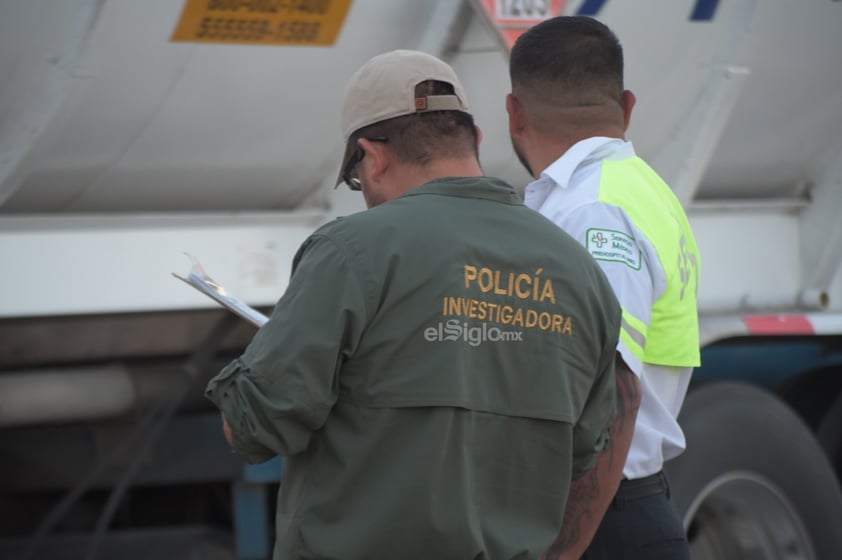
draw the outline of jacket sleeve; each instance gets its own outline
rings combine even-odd
[[[222,412],[232,431],[234,450],[248,463],[264,462],[276,455],[293,455],[306,450],[312,433],[322,427],[339,393],[339,371],[343,361],[354,353],[367,320],[366,304],[360,280],[343,251],[330,238],[314,235],[304,243],[295,258],[289,287],[277,304],[269,320],[257,333],[242,355],[229,364],[209,382],[205,394]]]
[[[611,348],[606,351],[606,358],[610,357],[597,374],[586,404],[582,414],[576,423],[573,430],[573,460],[572,479],[576,479],[594,467],[598,454],[607,446],[610,436],[610,429],[616,415],[616,401],[617,397],[614,362],[615,349]]]
[[[595,288],[588,315],[601,318],[593,334],[595,338],[596,365],[593,382],[582,412],[574,426],[574,445],[573,478],[577,478],[593,467],[598,455],[608,444],[617,409],[617,382],[615,372],[616,350],[621,328],[621,308],[609,283],[602,279],[594,278],[590,284]]]

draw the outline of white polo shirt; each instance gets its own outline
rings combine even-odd
[[[655,303],[664,295],[668,281],[684,283],[671,289],[684,299],[685,289],[693,290],[692,309],[694,314],[699,265],[698,254],[683,212],[668,187],[635,154],[631,143],[616,138],[594,137],[579,142],[542,172],[540,177],[525,188],[525,204],[548,218],[585,246],[602,267],[623,309],[624,322],[618,350],[629,367],[640,379],[642,395],[630,451],[623,472],[627,479],[641,478],[659,472],[665,461],[680,454],[685,446],[684,436],[676,418],[685,397],[695,361],[691,358],[681,358],[668,365],[645,362],[646,333],[650,331]],[[613,188],[642,188],[669,203],[648,211],[654,221],[674,220],[683,224],[679,259],[671,258],[676,244],[671,241],[665,251],[663,240],[649,239],[653,228],[638,226],[623,207],[606,201],[604,176],[607,162],[621,162],[635,160],[628,184],[617,185]],[[685,234],[689,235],[690,252],[685,251]],[[695,350],[698,357],[698,333],[696,329]]]

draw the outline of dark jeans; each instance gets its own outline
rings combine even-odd
[[[670,498],[668,485],[664,476],[660,473],[643,481],[623,481],[616,495],[582,560],[690,560],[689,549],[681,519]]]

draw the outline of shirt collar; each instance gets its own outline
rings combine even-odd
[[[552,163],[541,173],[541,177],[547,177],[551,179],[558,185],[563,188],[567,188],[573,174],[583,161],[584,161],[592,154],[608,144],[615,142],[624,142],[618,138],[602,137],[592,137],[587,139],[579,141],[570,148],[559,158]]]
[[[525,204],[530,208],[537,209],[542,205],[556,185],[563,189],[567,189],[574,173],[589,156],[604,147],[615,142],[624,143],[622,139],[607,137],[591,137],[580,141],[573,145],[560,157],[543,170],[538,178],[529,183],[526,187],[524,193]]]
[[[468,198],[479,198],[493,200],[510,204],[522,204],[522,200],[514,188],[503,180],[487,176],[478,176],[476,177],[452,177],[440,178],[414,188],[403,194],[400,198],[419,195],[432,194]]]

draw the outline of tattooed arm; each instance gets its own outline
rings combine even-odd
[[[617,388],[617,413],[611,428],[611,436],[605,448],[598,457],[594,468],[572,482],[561,530],[549,549],[542,555],[542,560],[576,560],[580,558],[595,534],[601,520],[619,486],[625,461],[630,447],[641,396],[640,381],[618,354],[616,358],[615,373]]]

